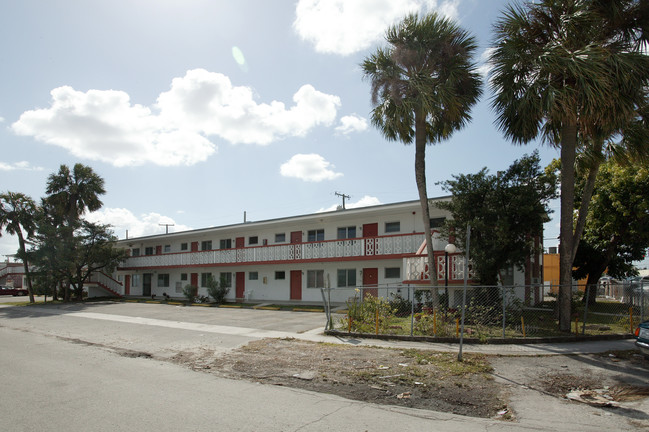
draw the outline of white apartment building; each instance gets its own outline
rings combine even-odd
[[[400,285],[406,277],[404,273],[404,257],[414,257],[424,241],[423,224],[419,200],[400,203],[320,213],[122,240],[117,245],[130,249],[130,257],[117,269],[116,278],[122,282],[124,295],[160,296],[164,293],[174,297],[182,295],[182,288],[188,284],[199,287],[199,295],[206,295],[205,283],[210,274],[218,280],[223,276],[231,285],[229,300],[295,301],[312,302],[322,300],[320,287],[337,288]],[[440,226],[448,213],[431,205],[431,219],[434,226]],[[442,254],[446,241],[436,240],[435,248]],[[344,301],[349,296],[347,291],[338,301]]]

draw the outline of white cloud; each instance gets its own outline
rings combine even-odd
[[[28,161],[21,161],[11,164],[0,162],[0,171],[12,171],[16,170],[33,171],[41,171],[45,168],[36,166],[36,167],[32,166]]]
[[[160,226],[160,224],[175,224],[169,227],[169,232],[176,232],[190,230],[191,227],[176,223],[172,218],[161,215],[157,213],[149,213],[138,216],[134,215],[130,210],[122,208],[104,208],[98,211],[90,213],[84,219],[95,223],[110,224],[115,234],[121,239],[125,238],[127,229],[129,238],[139,237],[157,234],[164,234],[166,229],[164,226]]]
[[[376,197],[366,195],[362,197],[362,198],[355,202],[345,202],[345,209],[350,209],[370,206],[379,205],[381,204],[380,200]],[[327,208],[322,208],[316,212],[318,213],[323,212],[334,211],[338,209],[341,204],[335,204]]]
[[[280,166],[281,176],[298,178],[305,181],[318,182],[325,180],[332,180],[344,175],[333,171],[334,166],[318,154],[296,154],[288,161]]]
[[[0,117],[0,123],[6,122],[5,121],[5,120],[1,115]]]
[[[436,0],[299,0],[296,9],[296,18],[293,24],[294,29],[301,38],[313,44],[317,52],[347,55],[366,49],[376,42],[382,40],[387,28],[397,22],[409,13],[417,12],[424,13],[428,10],[437,10],[438,13],[455,19],[458,15],[459,0],[445,0],[438,6]]]
[[[480,57],[479,61],[479,65],[477,69],[480,74],[486,79],[493,68],[493,64],[491,64],[489,60],[491,56],[495,50],[492,46],[484,50]]]
[[[347,116],[343,116],[340,120],[340,124],[335,130],[345,135],[355,132],[360,132],[364,131],[368,128],[368,124],[366,119],[355,114]]]
[[[39,141],[65,148],[76,157],[107,162],[117,166],[131,166],[151,163],[163,166],[192,165],[203,161],[216,152],[216,147],[207,137],[218,136],[231,143],[252,143],[264,145],[291,136],[303,137],[313,128],[319,125],[329,126],[334,122],[340,102],[340,97],[319,92],[310,85],[303,85],[293,96],[293,105],[287,108],[282,102],[258,103],[254,101],[252,88],[232,85],[228,77],[201,69],[189,70],[184,77],[173,78],[170,91],[161,93],[152,108],[131,103],[129,95],[123,91],[107,90],[90,90],[84,93],[66,85],[52,90],[52,102],[50,108],[25,111],[11,127],[16,134],[33,137]]]
[[[318,125],[330,125],[335,120],[340,102],[340,98],[317,91],[310,85],[303,85],[293,96],[294,105],[288,109],[283,102],[273,101],[269,104],[255,102],[252,88],[233,85],[227,76],[202,69],[189,70],[183,78],[174,78],[170,91],[160,94],[157,104],[165,123],[200,131],[208,135],[216,135],[232,143],[244,143],[267,144],[288,136],[305,136],[309,130]]]

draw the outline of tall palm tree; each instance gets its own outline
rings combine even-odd
[[[99,196],[105,194],[104,184],[104,180],[89,167],[79,163],[76,163],[71,171],[67,165],[61,165],[57,174],[51,174],[48,178],[47,187],[46,191],[48,195],[47,201],[58,210],[65,221],[69,226],[73,225],[86,211],[94,211],[101,208],[102,204]]]
[[[61,165],[58,173],[49,175],[46,191],[48,195],[43,207],[53,214],[48,215],[53,223],[61,223],[60,231],[65,250],[71,251],[74,247],[74,231],[79,225],[80,217],[87,211],[94,211],[101,208],[102,203],[99,197],[105,193],[104,180],[89,167],[77,162],[71,171],[66,165]],[[70,299],[70,283],[68,279],[64,289],[64,298],[66,302]],[[73,269],[69,268],[69,273],[72,274]]]
[[[632,36],[643,33],[630,28],[643,20],[626,19],[637,12],[637,0],[542,0],[538,2],[508,7],[495,26],[495,47],[491,59],[493,66],[491,81],[495,94],[492,103],[498,115],[498,125],[508,138],[519,144],[530,142],[540,136],[560,149],[561,164],[560,265],[559,324],[562,331],[570,331],[570,304],[574,250],[580,234],[573,231],[575,164],[579,136],[599,144],[602,131],[613,133],[625,120],[633,117],[649,75],[649,59],[639,50],[639,44],[630,43]],[[619,8],[619,13],[610,16],[612,6]]]
[[[437,274],[434,260],[426,182],[425,163],[426,144],[435,144],[450,137],[453,132],[463,127],[470,119],[470,110],[481,94],[481,79],[472,60],[476,50],[475,38],[448,19],[440,17],[433,13],[422,17],[412,13],[386,31],[388,47],[379,49],[362,63],[365,78],[371,80],[373,110],[372,122],[388,140],[398,140],[406,144],[415,143],[415,176],[420,200],[425,231],[430,279],[433,286],[437,287]],[[437,289],[432,289],[433,303],[436,308],[439,302]]]
[[[0,195],[0,229],[4,228],[7,233],[17,236],[19,241],[18,255],[23,262],[30,302],[34,304],[34,297],[30,272],[29,265],[26,254],[26,242],[25,237],[32,237],[36,228],[35,220],[37,209],[35,202],[29,197],[24,194],[15,192],[5,192]]]

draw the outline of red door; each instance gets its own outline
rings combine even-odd
[[[302,300],[302,271],[290,271],[290,300]]]
[[[245,272],[236,272],[235,284],[236,298],[239,299],[243,299],[245,295]]]
[[[124,292],[125,295],[130,295],[130,288],[131,276],[129,275],[125,275],[124,286],[125,291]]]
[[[376,239],[374,238],[378,236],[378,223],[373,223],[369,224],[363,224],[363,236],[365,244],[365,255],[375,255],[375,251]]]
[[[243,237],[237,237],[235,240],[235,248],[241,248],[245,247],[245,238]]]
[[[198,287],[198,273],[191,273],[190,280],[190,284],[195,287]]]
[[[191,252],[197,252],[198,250],[198,242],[192,242],[191,245]]]
[[[162,254],[162,247],[163,246],[159,245],[157,246],[156,247],[156,255],[158,255]]]
[[[363,268],[363,286],[364,288],[363,293],[363,297],[370,295],[378,298],[378,288],[372,288],[378,286],[378,268]]]
[[[290,243],[301,243],[302,241],[302,231],[294,231],[296,232],[291,232],[290,239]]]

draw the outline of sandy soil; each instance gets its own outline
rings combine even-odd
[[[457,365],[456,354],[411,350],[400,350],[313,343],[289,339],[264,339],[225,354],[216,353],[207,348],[178,353],[170,360],[196,370],[224,377],[249,380],[266,384],[286,386],[339,395],[354,400],[447,412],[469,416],[508,420],[516,418],[517,411],[524,412],[525,408],[516,389],[522,389],[561,401],[572,390],[605,389],[606,396],[619,408],[627,402],[645,399],[649,391],[649,362],[633,352],[582,356],[498,357],[465,354],[463,364]],[[649,417],[641,411],[630,408],[631,418],[645,420]]]

